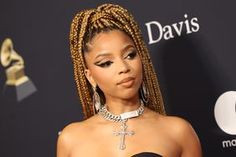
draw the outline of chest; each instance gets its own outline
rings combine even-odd
[[[136,128],[128,127],[125,129],[121,127],[116,127],[112,128],[96,130],[88,132],[84,138],[79,140],[83,142],[75,144],[71,152],[71,157],[85,156],[89,157],[96,156],[107,157],[105,156],[122,157],[127,157],[142,152],[154,152],[164,156],[178,157],[180,153],[180,149],[177,143],[167,134],[157,130],[153,129]]]

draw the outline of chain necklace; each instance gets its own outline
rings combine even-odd
[[[121,122],[121,130],[119,131],[115,131],[112,133],[116,136],[121,136],[120,139],[120,144],[119,149],[124,150],[126,148],[125,141],[125,136],[128,135],[130,136],[135,134],[135,132],[133,131],[127,131],[128,126],[127,125],[126,123],[128,120],[129,119],[140,116],[144,111],[144,105],[142,101],[140,107],[136,110],[128,112],[123,113],[118,115],[115,115],[108,111],[105,105],[99,110],[98,114],[102,116],[104,118],[110,121],[115,122]]]

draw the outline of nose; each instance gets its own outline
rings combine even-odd
[[[119,73],[119,74],[126,73],[130,71],[130,67],[128,63],[123,60],[120,60],[118,65]]]

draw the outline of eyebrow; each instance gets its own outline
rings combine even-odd
[[[108,52],[104,52],[106,53],[101,53],[96,56],[95,59],[100,58],[98,57],[109,56],[112,54]]]
[[[129,49],[130,48],[135,48],[135,46],[131,44],[128,44],[124,46],[125,47],[121,49],[122,53]],[[112,54],[108,52],[105,52],[103,53],[98,54],[95,58],[96,59],[100,57],[106,56],[110,56]]]
[[[131,44],[128,44],[125,46],[124,47],[122,50],[122,52],[126,52],[125,51],[131,48],[135,48],[135,46]]]

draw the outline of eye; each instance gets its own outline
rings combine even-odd
[[[129,53],[125,58],[130,59],[130,60],[135,58],[137,54],[137,52],[135,51],[133,51]]]
[[[101,63],[97,63],[96,65],[101,67],[104,68],[108,67],[114,62],[108,61]]]

